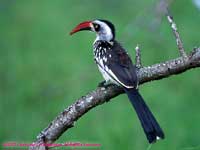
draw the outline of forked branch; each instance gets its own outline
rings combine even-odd
[[[119,95],[123,93],[123,90],[117,86],[111,85],[105,88],[103,87],[98,87],[96,90],[92,91],[86,95],[77,100],[70,106],[65,109],[37,136],[37,139],[29,149],[45,149],[49,148],[44,144],[50,144],[57,140],[62,134],[70,128],[74,126],[75,122],[87,112],[93,108],[106,102]],[[136,48],[136,64],[138,68],[138,74],[139,84],[143,84],[143,83],[164,78],[177,74],[184,72],[190,69],[200,67],[200,48],[196,48],[191,51],[189,55],[185,53],[181,39],[176,27],[175,23],[170,15],[168,15],[168,20],[170,23],[177,41],[178,48],[181,55],[181,57],[164,62],[156,64],[146,67],[142,67],[141,61],[140,50],[138,46]]]
[[[39,144],[44,143],[52,143],[60,137],[65,131],[74,126],[74,123],[82,116],[87,112],[93,108],[104,103],[117,96],[123,93],[123,90],[119,87],[112,85],[105,88],[98,88],[77,100],[72,105],[68,107],[57,116],[38,136],[36,142],[34,142],[34,147],[31,147],[31,149],[45,149],[45,147],[41,145],[37,145]],[[139,83],[141,84],[155,80],[158,80],[166,77],[184,72],[190,69],[200,67],[200,48],[195,48],[188,56],[187,62],[183,57],[181,57],[161,63],[146,67],[140,68],[138,73]]]

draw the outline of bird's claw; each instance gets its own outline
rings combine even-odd
[[[106,81],[105,80],[101,82],[98,84],[98,87],[105,87],[106,85]]]
[[[101,82],[98,84],[98,87],[102,87],[106,88],[112,85],[116,85],[115,84],[107,82],[105,80]]]

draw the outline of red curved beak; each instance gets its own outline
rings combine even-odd
[[[71,35],[77,32],[84,30],[91,30],[92,28],[92,21],[86,21],[84,22],[83,22],[76,26],[70,33],[70,35]]]

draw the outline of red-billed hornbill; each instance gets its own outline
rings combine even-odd
[[[95,20],[93,21],[87,21],[83,22],[78,25],[71,31],[71,35],[79,31],[86,30],[92,31],[96,33],[96,38],[93,45],[94,59],[96,63],[106,82],[113,83],[122,86],[125,92],[128,96],[132,104],[135,109],[144,131],[146,135],[149,142],[150,143],[156,142],[156,140],[164,138],[164,134],[161,128],[152,113],[147,106],[144,101],[137,88],[138,82],[135,65],[132,62],[127,52],[115,39],[115,30],[114,25],[110,22],[106,20]]]

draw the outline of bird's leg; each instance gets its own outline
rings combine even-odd
[[[98,84],[98,87],[102,87],[106,88],[111,85],[115,85],[112,83],[108,82],[105,80],[101,82]]]
[[[106,88],[111,85],[113,84],[111,83],[110,83],[105,80],[101,82],[98,84],[98,87],[102,87]]]
[[[106,80],[102,81],[98,84],[98,87],[104,87],[106,83]]]

